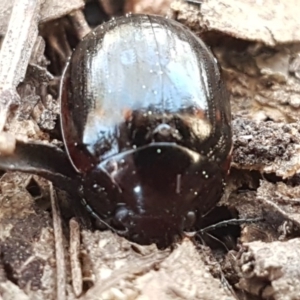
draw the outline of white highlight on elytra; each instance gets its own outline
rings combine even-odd
[[[178,174],[176,178],[176,192],[178,195],[181,191],[181,174]]]

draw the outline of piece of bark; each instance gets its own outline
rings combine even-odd
[[[39,210],[35,205],[30,193],[26,190],[31,179],[31,175],[15,173],[7,173],[1,177],[0,186],[0,211],[1,237],[0,241],[1,263],[9,280],[2,282],[0,289],[7,297],[3,299],[9,299],[9,291],[14,291],[15,298],[11,299],[23,299],[25,291],[29,299],[55,299],[53,291],[55,288],[55,275],[54,242],[50,216],[47,212]],[[23,292],[12,286],[12,282],[18,286]]]
[[[139,246],[129,242],[122,238],[116,236],[112,236],[110,232],[98,232],[92,233],[83,231],[83,243],[91,260],[95,279],[95,285],[80,299],[84,300],[89,300],[97,298],[110,299],[136,299],[140,300],[145,299],[194,299],[233,299],[235,298],[223,289],[220,282],[212,277],[204,263],[206,253],[197,250],[194,244],[188,239],[183,240],[171,253],[170,250],[160,251],[154,245],[148,246]]]
[[[23,300],[30,300],[29,296],[27,296],[25,292],[12,282],[10,281],[0,282],[0,294],[1,300],[16,300],[14,299]]]
[[[295,231],[299,231],[300,227],[300,210],[299,206],[300,202],[300,186],[289,186],[283,182],[273,183],[265,181],[262,181],[260,186],[257,192],[257,199],[260,201],[260,205],[270,212],[272,211],[283,217],[286,221],[290,221],[290,223],[285,222],[286,224],[286,228],[282,228],[283,239]],[[287,224],[289,227],[288,229]]]
[[[297,77],[297,71],[291,72],[291,64],[293,64],[293,58],[299,56],[300,48],[298,44],[286,44],[272,48],[262,46],[257,43],[253,44],[244,45],[238,50],[223,39],[224,43],[214,47],[213,49],[223,69],[228,88],[231,94],[232,109],[234,113],[238,112],[244,116],[256,120],[263,120],[270,119],[275,121],[294,122],[299,120],[300,102],[300,83]]]
[[[8,155],[13,153],[15,149],[16,144],[16,140],[12,134],[4,132],[0,132],[0,155]]]
[[[262,299],[272,299],[276,300],[293,299],[299,299],[300,291],[300,239],[298,238],[283,242],[278,242],[278,241],[270,243],[254,242],[244,245],[240,253],[240,269],[242,276],[238,286],[252,294],[261,296]]]
[[[300,123],[294,123],[289,124],[270,122],[256,122],[237,117],[233,122],[234,141],[233,164],[236,168],[251,170],[256,170],[262,173],[273,173],[284,179],[293,176],[299,172],[300,166],[300,162],[299,158],[300,152]]]
[[[25,74],[30,58],[32,50],[38,34],[37,22],[39,17],[40,5],[39,0],[32,0],[20,1],[16,0],[11,14],[8,28],[1,48],[0,57],[0,132],[4,127],[5,123],[11,107],[14,105],[18,105],[20,101],[19,96],[16,92],[16,87],[24,78]]]
[[[84,1],[82,0],[63,1],[57,0],[46,0],[41,2],[40,21],[42,23],[56,19],[66,15],[73,11],[84,7]],[[0,36],[5,34],[6,32],[13,5],[13,1],[1,1],[0,6]]]
[[[125,9],[125,13],[146,13],[151,14],[166,15],[169,13],[170,7],[172,0],[150,0],[152,1],[146,0],[142,0],[144,1],[138,0],[127,0],[125,6],[124,11]]]
[[[257,1],[253,1],[249,0],[245,1],[235,0],[224,1],[212,0],[203,0],[199,6],[201,7],[200,11],[201,19],[199,18],[200,26],[210,31],[219,31],[240,39],[260,42],[266,45],[273,46],[277,44],[290,43],[296,43],[300,42],[300,30],[299,17],[300,9],[297,0],[279,2],[275,0]],[[190,16],[184,13],[190,10],[185,7],[191,5],[186,2],[181,0],[172,2],[172,9],[177,11],[179,20],[189,20]]]
[[[259,2],[245,1],[202,1],[202,5],[192,5],[182,1],[175,1],[171,4],[173,15],[176,19],[190,27],[195,33],[201,35],[210,46],[217,58],[222,68],[230,94],[233,113],[242,113],[244,117],[259,120],[271,119],[277,121],[294,122],[299,120],[300,99],[299,64],[300,45],[299,41],[300,35],[298,19],[299,8],[295,5],[295,1],[280,3],[274,0],[265,1],[263,5]]]

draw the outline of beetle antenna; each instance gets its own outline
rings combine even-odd
[[[98,222],[102,224],[113,232],[118,234],[122,236],[126,234],[128,230],[126,229],[121,231],[114,228],[97,215],[93,210],[87,203],[85,199],[82,198],[81,200],[83,205],[91,216]]]
[[[116,230],[106,222],[102,219],[96,214],[93,212],[91,212],[91,216],[99,222],[105,226],[112,231],[112,232],[117,233],[117,230]]]
[[[221,227],[225,227],[231,225],[236,225],[256,223],[262,221],[264,221],[264,218],[260,217],[258,218],[239,219],[234,219],[222,221],[212,225],[210,225],[196,232],[202,234],[203,234]]]
[[[223,242],[219,239],[211,234],[207,232],[205,232],[203,233],[207,235],[207,236],[221,244],[226,250],[228,253],[229,251],[229,250],[225,243]],[[201,237],[202,233],[202,232],[198,233],[195,235],[203,241],[205,240]],[[204,244],[205,246],[205,243]]]

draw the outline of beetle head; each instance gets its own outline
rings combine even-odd
[[[100,163],[93,172],[93,186],[101,186],[105,190],[110,203],[111,225],[119,230],[123,230],[131,240],[144,244],[155,243],[159,245],[166,245],[173,241],[176,235],[181,235],[183,231],[192,229],[197,218],[205,214],[213,208],[219,200],[223,189],[223,174],[218,165],[197,153],[172,143],[154,143],[140,148],[115,155]],[[100,217],[104,214],[103,203],[95,197],[89,197],[90,205]],[[105,180],[99,178],[106,176]]]

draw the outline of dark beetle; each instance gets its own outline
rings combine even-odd
[[[82,202],[100,224],[104,224],[130,239],[142,244],[155,242],[160,246],[167,245],[185,231],[194,230],[195,222],[204,216],[214,208],[222,195],[229,166],[232,143],[230,104],[215,58],[201,40],[186,28],[175,21],[157,16],[131,15],[112,20],[98,27],[85,37],[75,50],[64,73],[61,86],[61,126],[67,154],[57,148],[34,143],[28,144],[18,142],[14,155],[0,158],[0,168],[35,173],[53,181],[57,186],[79,196]]]

